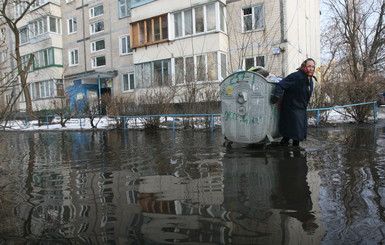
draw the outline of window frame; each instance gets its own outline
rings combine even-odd
[[[80,65],[79,64],[79,48],[76,48],[68,50],[68,59],[70,60],[68,60],[70,68],[71,67]],[[76,62],[73,62],[75,57],[76,57],[76,61],[78,62],[74,63]]]
[[[133,48],[132,50],[130,43],[131,45],[130,40],[130,35],[129,34],[119,37],[119,52],[121,56],[124,55],[125,55],[129,54],[133,52]],[[123,46],[124,44],[124,49],[128,50],[125,52],[123,52],[123,51]],[[123,42],[123,40],[124,39],[127,41]]]
[[[67,20],[67,31],[68,35],[74,34],[77,33],[77,17],[72,17]],[[72,29],[73,31],[70,30]]]
[[[103,4],[99,4],[97,5],[96,5],[92,7],[89,8],[89,18],[91,19],[104,15],[104,8]],[[96,15],[95,14],[96,11],[95,10],[99,7],[101,7],[101,13],[100,13]]]
[[[131,16],[131,0],[118,0],[118,10],[119,18],[123,18]],[[122,8],[124,8],[124,12],[123,14]],[[120,2],[124,2],[123,4]]]
[[[121,79],[122,83],[122,92],[132,92],[136,87],[135,75],[134,72],[125,72],[127,73],[122,73]],[[127,80],[124,79],[125,76],[127,76]],[[125,87],[125,82],[127,82],[127,84]],[[131,86],[132,84],[132,88]],[[128,89],[125,89],[126,88]]]
[[[175,39],[188,37],[205,33],[220,31],[225,31],[222,21],[224,21],[223,10],[223,6],[218,2],[210,3],[196,7],[187,9],[173,13],[172,18],[173,36]],[[197,17],[198,19],[197,13],[200,13],[200,18],[201,24],[198,26]],[[214,14],[210,14],[209,10],[214,11]],[[180,21],[181,23],[177,22]]]
[[[96,56],[91,58],[91,64],[92,68],[100,68],[106,66],[106,56],[104,55],[99,55],[101,56]],[[99,57],[100,58],[104,58],[104,64],[102,65],[97,65]]]
[[[92,53],[100,52],[101,51],[105,50],[105,40],[104,39],[100,39],[95,41],[90,42],[91,52]],[[97,49],[97,42],[101,42],[99,41],[103,41],[103,45],[104,47],[101,49]]]
[[[244,63],[243,66],[245,70],[247,70],[252,67],[256,66],[260,66],[265,67],[266,65],[266,55],[254,55],[256,56],[249,57],[245,57],[243,63]],[[249,67],[246,60],[250,60],[252,59],[253,61],[253,65]],[[257,59],[259,58],[263,58],[263,64],[260,64]]]
[[[97,21],[90,24],[90,34],[92,35],[97,34],[103,32],[104,32],[105,28],[104,24],[104,20],[99,20],[101,21]],[[95,31],[97,26],[96,25],[100,23],[102,23],[102,29],[98,31]]]
[[[254,6],[242,8],[242,14],[241,12],[242,20],[242,32],[249,32],[256,31],[260,31],[265,29],[265,22],[264,3],[260,3]],[[251,25],[250,29],[247,29],[245,17],[251,17]],[[244,11],[248,9],[251,9],[251,13],[246,16]],[[260,26],[257,26],[256,23],[258,18],[262,19],[260,20],[262,21],[258,22]],[[259,9],[260,17],[259,15],[256,19],[257,9]]]
[[[168,13],[163,15],[157,16],[147,19],[135,22],[130,24],[130,40],[131,48],[136,48],[167,42],[169,39],[168,16]]]

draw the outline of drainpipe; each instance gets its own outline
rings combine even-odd
[[[82,0],[82,19],[83,29],[82,33],[83,35],[82,39],[83,41],[83,46],[84,62],[84,68],[86,74],[87,72],[87,60],[86,62],[87,58],[86,51],[85,29],[85,15],[84,11],[85,13],[84,6],[84,0]]]
[[[285,37],[285,28],[286,24],[285,17],[285,11],[284,0],[281,0],[279,1],[280,5],[280,24],[281,44],[283,44],[287,42],[286,38]],[[281,52],[281,69],[282,77],[284,77],[286,76],[285,69],[286,66],[285,61],[285,56],[284,52]]]
[[[98,95],[99,99],[99,113],[101,116],[102,112],[102,107],[101,92],[101,85],[100,76],[99,74],[97,79],[98,81],[98,93],[99,97]]]

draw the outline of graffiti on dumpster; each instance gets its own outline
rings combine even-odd
[[[238,121],[242,123],[249,124],[260,124],[260,119],[261,121],[262,116],[256,116],[252,118],[248,118],[240,115],[234,112],[229,111],[225,111],[224,116],[224,120],[227,121],[231,120]]]

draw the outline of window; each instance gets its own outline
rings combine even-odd
[[[259,5],[254,7],[246,8],[242,10],[243,16],[243,30],[245,31],[260,30],[264,28],[264,16],[263,3]]]
[[[252,67],[255,66],[260,66],[265,67],[265,57],[263,56],[255,56],[257,57],[245,58],[245,70],[247,70]]]
[[[184,59],[182,58],[175,58],[175,83],[178,84],[183,84],[184,82]]]
[[[130,91],[134,89],[135,87],[134,73],[126,73],[122,74],[122,90],[125,91]]]
[[[31,9],[33,8],[37,8],[44,5],[49,2],[51,1],[49,0],[37,0],[31,5]]]
[[[29,42],[28,30],[28,26],[25,26],[19,29],[20,39],[20,44],[23,44]]]
[[[175,74],[176,84],[181,84],[194,82],[199,81],[214,81],[219,80],[219,74],[221,78],[226,78],[227,67],[226,54],[222,53],[214,52],[198,55],[194,57],[181,57],[175,58]]]
[[[101,67],[106,65],[106,61],[105,56],[99,56],[97,57],[93,57],[92,60],[92,67],[94,68]]]
[[[49,16],[47,16],[34,21],[30,23],[29,24],[29,29],[31,34],[31,38],[33,38],[46,33],[48,32],[57,33],[61,34],[61,27],[60,29],[61,23],[61,19]]]
[[[22,67],[24,70],[27,66],[29,62],[31,56],[29,54],[27,55],[21,56],[22,66]],[[33,66],[31,65],[30,69],[27,71],[31,71],[33,70]]]
[[[68,20],[68,34],[72,34],[77,32],[77,21],[76,17],[74,17],[69,19]]]
[[[155,86],[170,86],[171,84],[171,67],[170,69],[171,64],[171,60],[169,59],[165,60],[162,60],[153,62],[154,78]]]
[[[64,96],[64,91],[63,80],[61,79],[57,79],[56,82],[56,96]]]
[[[130,46],[130,39],[129,35],[125,35],[127,36],[120,37],[120,54],[122,55],[127,54],[132,52],[132,50]]]
[[[75,66],[79,64],[79,50],[77,49],[72,49],[74,50],[69,50],[69,66]]]
[[[195,33],[199,33],[204,32],[204,20],[203,11],[203,7],[199,7],[194,9],[195,11]]]
[[[66,3],[70,3],[75,1],[74,0],[66,0]]]
[[[174,29],[176,38],[181,37],[187,36],[200,33],[214,31],[218,29],[224,31],[224,7],[215,2],[214,4],[211,4],[190,9],[175,13],[173,16],[174,18]],[[221,22],[216,23],[218,19]]]
[[[40,95],[38,83],[31,83],[30,86],[30,91],[32,99],[35,100],[41,97],[40,96]]]
[[[220,68],[221,80],[227,77],[227,55],[224,53],[220,53],[220,60],[219,65],[220,63]]]
[[[41,68],[47,66],[53,65],[54,63],[54,59],[53,48],[49,48],[47,49],[41,50],[37,52],[34,54],[35,56],[34,68]]]
[[[98,22],[92,23],[91,26],[91,34],[93,34],[104,31],[104,21],[100,21]]]
[[[119,17],[122,18],[126,17],[131,15],[130,0],[120,0],[118,1],[119,7]]]
[[[47,19],[45,18],[41,18],[29,24],[31,33],[31,37],[34,37],[38,36],[47,32]]]
[[[91,42],[91,52],[95,52],[100,51],[105,49],[105,41],[103,40],[99,40],[97,41]]]
[[[7,57],[7,50],[2,50],[1,53],[1,63],[4,63],[6,61]]]
[[[95,18],[95,17],[103,15],[104,12],[103,5],[100,5],[90,8],[90,18]]]
[[[5,38],[6,33],[6,29],[4,28],[0,28],[0,40],[4,40]]]
[[[54,83],[51,79],[50,81],[47,81],[39,82],[40,90],[40,98],[43,98],[54,97],[55,93],[54,87]]]
[[[166,60],[162,60],[135,65],[135,76],[137,84],[137,87],[142,88],[147,88],[153,86],[167,86],[171,85],[171,58]]]
[[[61,20],[57,18],[51,17],[49,17],[49,31],[53,33],[59,33],[60,35],[61,31]]]
[[[133,48],[141,47],[158,43],[163,42],[168,40],[168,28],[167,15],[162,15],[149,19],[133,23],[131,23],[131,32],[132,42],[131,44]]]
[[[59,80],[53,80],[43,81],[32,83],[28,86],[30,86],[30,91],[32,99],[37,100],[35,99],[46,98],[54,97],[58,94],[57,93],[62,93],[62,86],[60,86],[62,83],[62,79],[57,79]],[[55,87],[56,88],[56,93],[55,92]]]
[[[205,55],[198,55],[196,58],[197,76],[197,81],[205,81],[206,79],[206,64]]]

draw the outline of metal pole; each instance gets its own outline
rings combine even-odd
[[[102,112],[102,108],[101,93],[101,88],[100,79],[100,75],[98,75],[98,87],[99,103],[99,113],[101,116]]]

